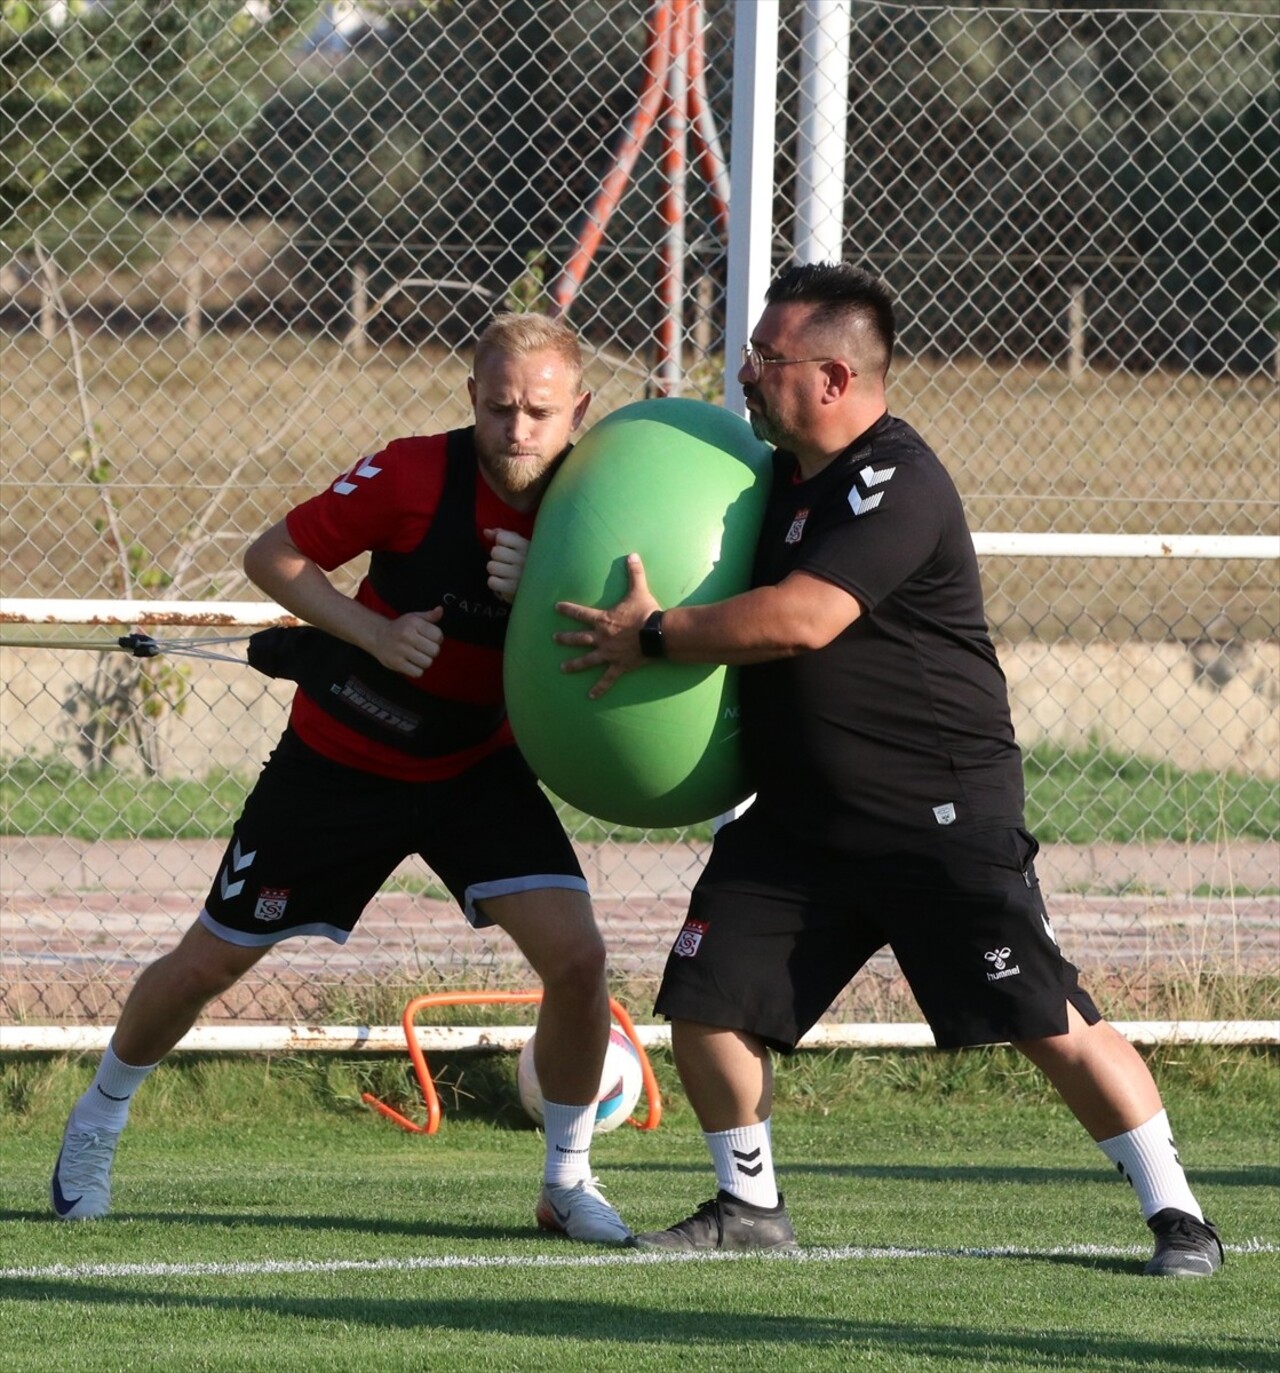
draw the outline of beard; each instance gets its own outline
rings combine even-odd
[[[515,455],[508,452],[480,454],[480,462],[495,488],[512,496],[519,496],[546,486],[568,452],[567,448],[553,458],[545,459],[538,455]]]
[[[756,438],[777,448],[787,448],[787,437],[766,414],[757,410],[748,410],[747,415],[752,431]]]
[[[484,463],[490,474],[503,489],[516,493],[525,491],[542,481],[552,466],[536,458],[502,454],[489,456]]]
[[[758,394],[753,385],[748,384],[743,387],[744,400],[747,404],[746,417],[756,438],[777,448],[783,448],[787,446],[785,434],[763,409],[750,408],[750,402],[758,399]]]
[[[751,423],[751,432],[763,443],[771,443],[776,449],[779,444],[768,415],[763,415],[758,411],[747,411],[747,418]]]

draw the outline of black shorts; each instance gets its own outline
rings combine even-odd
[[[940,1048],[1034,1039],[1067,1032],[1067,1001],[1092,1025],[1101,1016],[1056,944],[1034,870],[1035,840],[1025,830],[1011,829],[948,837],[919,850],[892,855],[851,856],[799,845],[766,823],[753,809],[718,832],[710,860],[692,895],[689,915],[670,952],[655,1009],[665,1017],[746,1031],[784,1052],[792,1049],[875,952],[891,947]]]
[[[553,886],[587,892],[587,884],[571,844],[553,808],[515,747],[501,749],[456,777],[436,782],[405,782],[346,767],[321,756],[287,731],[267,762],[234,829],[200,919],[216,935],[240,946],[267,946],[296,935],[319,935],[344,944],[367,904],[403,859],[417,852],[451,892],[475,928],[492,924],[476,903],[521,891]]]

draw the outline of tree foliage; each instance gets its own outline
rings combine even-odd
[[[312,310],[322,319],[344,319],[353,267],[365,268],[372,298],[406,279],[449,282],[431,298],[405,296],[394,302],[413,317],[394,326],[469,337],[477,316],[492,309],[548,243],[560,237],[563,245],[606,169],[608,147],[630,113],[634,93],[620,76],[632,77],[640,50],[618,54],[619,68],[599,64],[601,34],[616,35],[616,24],[593,30],[587,12],[600,8],[570,0],[442,0],[389,13],[380,31],[360,37],[339,59],[310,60],[270,98],[253,126],[188,179],[149,198],[160,209],[241,216],[266,213],[289,222]],[[642,203],[634,194],[621,223]],[[460,292],[457,283],[470,283],[484,291]],[[391,325],[395,307],[380,322]]]
[[[635,104],[646,8],[593,0],[410,0],[385,5],[362,41],[307,58],[292,40],[318,0],[271,0],[269,22],[252,19],[240,0],[65,0],[93,6],[57,28],[40,0],[0,0],[0,222],[51,241],[54,221],[136,204],[194,215],[266,214],[290,224],[303,293],[323,320],[345,316],[354,268],[363,268],[375,299],[410,278],[469,284],[470,294],[416,315],[416,326],[469,332],[469,314],[564,260]],[[893,275],[909,350],[1027,357],[1061,352],[1066,292],[1086,289],[1093,356],[1132,366],[1170,360],[1250,369],[1271,357],[1280,289],[1280,31],[1272,3],[1239,0],[1229,16],[1198,0],[1160,6],[856,6],[849,96],[846,250]],[[641,159],[581,297],[581,308],[605,315],[619,336],[645,337],[655,293],[643,260],[660,238],[658,173],[652,156]],[[796,7],[785,7],[778,73],[780,150],[775,225],[780,244],[793,239],[800,30]],[[731,150],[731,2],[707,0],[714,114]],[[690,224],[688,241],[714,246],[715,234]]]
[[[987,356],[1052,356],[1064,348],[1065,295],[1076,286],[1086,291],[1093,358],[1136,367],[1163,361],[1248,370],[1268,365],[1273,352],[1280,269],[1280,106],[1276,80],[1280,32],[1273,13],[1226,18],[1188,4],[1180,9],[1030,10],[873,10],[862,21],[855,41],[862,55],[851,77],[846,233],[868,259],[897,278],[907,349],[951,354],[972,348]],[[783,186],[778,219],[785,238],[794,196]]]
[[[0,223],[12,247],[31,235],[50,236],[55,221],[70,206],[77,217],[106,199],[125,204],[159,183],[178,181],[252,125],[272,84],[270,69],[302,20],[315,9],[315,0],[293,0],[271,5],[269,18],[259,22],[239,0],[124,0],[90,5],[76,0],[55,9],[36,0],[4,0],[0,7]]]

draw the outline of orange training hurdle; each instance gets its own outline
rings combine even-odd
[[[426,1106],[427,1120],[425,1125],[418,1124],[370,1093],[362,1093],[362,1101],[407,1131],[431,1135],[437,1132],[442,1114],[439,1100],[425,1055],[417,1039],[415,1021],[418,1014],[428,1007],[453,1005],[506,1004],[539,1004],[543,998],[540,992],[452,992],[427,994],[411,999],[401,1017],[407,1044]],[[656,1130],[661,1119],[662,1105],[660,1091],[646,1052],[626,1011],[615,999],[609,998],[610,1012],[636,1050],[641,1065],[642,1079],[648,1109],[644,1119],[629,1118],[628,1123],[642,1130]]]

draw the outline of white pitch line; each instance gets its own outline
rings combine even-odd
[[[52,1265],[41,1267],[0,1269],[0,1280],[240,1276],[475,1269],[551,1268],[585,1268],[689,1262],[728,1261],[757,1258],[794,1262],[836,1262],[883,1259],[1101,1258],[1143,1258],[1150,1251],[1144,1246],[1076,1245],[1041,1248],[1007,1247],[961,1248],[848,1247],[813,1247],[796,1253],[765,1255],[737,1252],[675,1253],[625,1251],[620,1253],[555,1256],[452,1256],[385,1258],[365,1260],[270,1260],[247,1263],[131,1264]],[[1229,1254],[1280,1254],[1280,1244],[1254,1239],[1224,1247]]]

